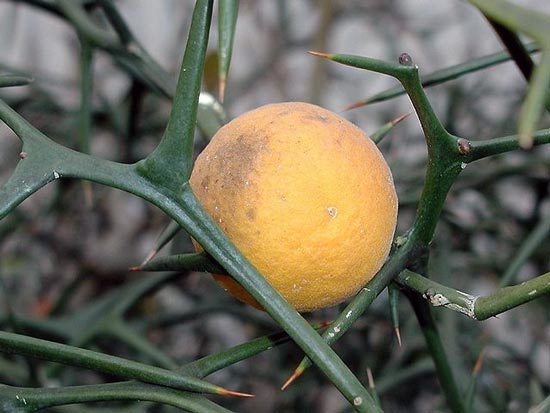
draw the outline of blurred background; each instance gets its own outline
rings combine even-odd
[[[338,112],[371,134],[387,122],[413,110],[406,96],[344,112],[346,106],[397,84],[391,78],[325,61],[307,54],[308,50],[363,55],[393,62],[406,51],[425,74],[503,49],[483,15],[465,1],[392,0],[387,2],[328,0],[241,0],[224,108],[228,119],[263,104],[281,101],[307,101]],[[8,308],[29,318],[45,318],[68,287],[72,288],[65,311],[73,311],[142,274],[128,273],[128,268],[142,262],[169,221],[163,213],[131,195],[92,184],[62,180],[46,186],[0,223],[0,313]],[[550,149],[547,145],[528,152],[516,152],[470,164],[449,195],[434,241],[430,276],[440,282],[472,294],[486,294],[498,288],[505,273],[510,285],[549,271],[550,243],[547,236],[523,265],[511,272],[510,265],[527,236],[549,220]],[[476,405],[479,412],[525,412],[536,398],[550,393],[550,302],[548,296],[482,323],[444,309],[434,309],[453,367],[463,388],[468,385],[476,358],[484,352]],[[30,4],[42,2],[0,0],[0,73],[24,73],[35,79],[33,85],[1,91],[0,96],[35,126],[54,140],[74,148],[78,147],[80,48],[75,30],[61,18]],[[128,317],[131,322],[159,319],[159,315],[173,314],[172,322],[152,322],[146,337],[180,364],[273,331],[275,327],[268,316],[228,298],[206,274],[182,273],[142,302]],[[390,322],[387,297],[385,293],[334,348],[364,382],[370,367],[386,412],[444,412],[445,404],[423,341],[406,299],[400,304],[403,347],[397,347]],[[131,163],[149,154],[162,135],[171,103],[133,81],[108,55],[98,50],[93,57],[93,125],[89,151],[96,156]],[[514,63],[506,63],[426,90],[444,125],[455,135],[477,140],[514,134],[526,83]],[[222,400],[223,405],[241,412],[310,412],[329,413],[350,411],[341,395],[313,367],[285,393],[278,389],[302,358],[300,350],[287,344],[225,370],[213,377],[214,382],[256,393],[256,400]],[[124,0],[115,2],[138,39],[163,68],[176,80],[193,9],[193,1]],[[411,224],[422,185],[427,154],[421,129],[414,114],[397,126],[380,146],[391,167],[400,195],[399,235]],[[0,183],[4,183],[19,160],[20,142],[9,129],[0,123]],[[203,90],[217,97],[215,70],[217,34],[215,17]],[[108,353],[134,357],[132,350],[114,340],[99,341],[93,345]],[[57,376],[58,383],[79,384],[105,380],[92,373]],[[193,249],[186,235],[181,234],[160,253],[188,251]],[[311,321],[333,319],[338,313],[338,307],[307,316]],[[548,0],[520,2],[550,14]],[[138,98],[141,104],[139,118],[130,120],[131,106]],[[0,367],[0,383],[17,384],[13,376],[4,375]],[[197,131],[197,153],[209,139]],[[175,408],[151,406],[148,411],[169,412]],[[79,407],[64,407],[51,412],[78,412]],[[547,115],[543,127],[550,125]]]

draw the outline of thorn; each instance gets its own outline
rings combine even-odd
[[[295,370],[292,374],[281,387],[282,391],[286,390],[295,380],[301,376],[304,371],[304,369],[301,363]]]
[[[139,267],[143,267],[144,266],[155,257],[158,252],[158,250],[157,248],[153,248],[155,249],[151,250],[144,260],[142,262]]]
[[[218,87],[218,94],[220,103],[223,103],[225,94],[226,84],[226,79],[225,77],[221,77],[219,78]]]
[[[38,299],[38,300],[32,307],[31,313],[38,318],[46,318],[51,312],[54,306],[54,302],[52,298],[48,296],[45,296]]]
[[[366,99],[364,100],[357,101],[345,107],[343,111],[347,111],[361,107],[366,105],[370,102]]]
[[[245,398],[252,398],[256,396],[254,394],[238,392],[230,390],[223,388],[220,387],[218,390],[218,394],[224,396],[240,397]]]
[[[391,121],[392,126],[394,126],[396,125],[410,116],[413,112],[412,111],[407,113],[406,113]]]
[[[319,328],[324,328],[330,326],[333,322],[333,320],[324,320],[319,323]]]
[[[314,56],[323,58],[327,59],[331,59],[333,55],[325,53],[314,51],[308,51],[308,53]]]
[[[400,329],[397,325],[395,328],[394,326],[394,331],[399,347],[402,347],[402,342],[400,333]]]
[[[85,181],[84,180],[83,185],[85,204],[88,209],[91,209],[93,206],[93,191],[92,186],[90,181]]]
[[[137,272],[142,270],[142,265],[137,266],[131,267],[128,270],[128,271],[133,272]]]
[[[372,372],[370,368],[368,366],[367,369],[367,373],[368,383],[369,389],[374,390],[376,388]]]
[[[483,349],[480,353],[477,359],[472,372],[473,375],[476,376],[478,375],[481,369],[483,364],[483,360],[485,355],[485,349]]]
[[[531,132],[524,132],[519,135],[519,145],[522,149],[527,150],[531,149],[533,146],[533,137]]]

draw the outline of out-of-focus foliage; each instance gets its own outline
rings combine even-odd
[[[127,270],[145,260],[170,220],[163,212],[131,194],[88,182],[66,179],[49,184],[0,221],[0,329],[88,348],[170,370],[280,329],[267,314],[245,307],[225,295],[205,274],[193,271],[141,275]],[[0,86],[31,85],[0,90],[0,97],[45,135],[68,147],[122,163],[132,163],[149,155],[165,131],[193,8],[192,2],[78,1],[82,14],[59,16],[70,1],[19,1],[0,3],[0,76]],[[308,50],[368,56],[390,62],[406,51],[419,67],[422,80],[434,72],[504,50],[498,36],[474,5],[454,0],[438,2],[414,0],[385,2],[280,0],[241,1],[240,5],[222,107],[217,100],[217,82],[209,82],[209,63],[217,70],[217,18],[213,19],[194,149],[197,154],[226,119],[267,102],[294,100],[314,102],[336,111],[397,85],[393,79],[374,73],[351,69],[309,55]],[[442,284],[475,295],[487,295],[506,285],[515,285],[550,271],[549,147],[544,144],[528,152],[516,151],[468,163],[446,198],[431,248],[427,270],[414,269]],[[481,323],[441,307],[433,310],[449,366],[472,412],[523,412],[542,405],[550,392],[550,307],[548,295]],[[450,411],[429,351],[407,299],[389,300],[385,291],[333,347],[365,386],[371,374],[385,412]],[[304,356],[296,344],[284,344],[218,372],[207,379],[222,386],[254,393],[255,399],[211,399],[225,408],[241,412],[345,412],[353,409],[317,368],[310,368],[282,393],[279,389]],[[448,132],[474,141],[515,134],[527,83],[515,64],[510,61],[425,89],[437,115]],[[380,144],[392,169],[400,198],[399,236],[411,226],[423,186],[427,156],[424,136],[414,115],[393,128]],[[111,382],[112,372],[93,372],[10,355],[0,355],[0,384],[43,388]],[[345,116],[371,134],[412,109],[406,95],[346,112]],[[171,412],[179,409],[165,404],[112,402],[88,407],[78,405],[45,409],[49,412]],[[12,132],[0,125],[0,184],[4,184],[26,154]],[[159,254],[192,252],[188,236],[180,231]],[[343,306],[306,316],[311,323],[337,318]],[[189,397],[190,411],[208,411],[219,407]],[[546,1],[527,5],[542,14],[550,14]],[[281,341],[255,343],[245,351],[261,350]],[[537,128],[550,127],[548,112],[543,112]],[[402,347],[398,346],[393,330],[398,321]],[[83,15],[96,26],[77,25]],[[533,54],[535,65],[541,54]]]

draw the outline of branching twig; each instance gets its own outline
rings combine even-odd
[[[515,286],[506,287],[486,296],[474,296],[440,284],[409,270],[405,270],[397,276],[396,281],[402,285],[420,294],[434,306],[442,306],[464,314],[469,317],[478,320],[484,320],[507,311],[520,305],[550,293],[550,272]]]

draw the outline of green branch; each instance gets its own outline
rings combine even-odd
[[[426,88],[444,83],[450,80],[457,79],[468,74],[472,73],[510,61],[510,55],[508,51],[503,51],[492,54],[471,60],[467,62],[447,67],[422,76],[421,80],[423,88]],[[406,93],[402,86],[397,86],[392,88],[385,90],[370,97],[352,104],[349,108],[355,108],[369,104],[377,103],[388,100]],[[540,47],[533,43],[523,45],[528,53],[535,53],[539,51]]]
[[[32,78],[25,76],[10,74],[5,75],[0,75],[0,88],[10,87],[21,86],[27,85],[33,82]]]
[[[134,382],[120,382],[87,386],[78,386],[57,388],[33,389],[0,385],[0,402],[7,412],[14,412],[31,411],[66,404],[89,402],[130,400],[153,401],[170,405],[192,412],[203,413],[230,413],[229,411],[196,394],[150,384]],[[188,364],[179,369],[178,373],[187,374],[202,378],[214,372],[241,361],[289,341],[290,337],[283,333],[276,333],[268,336],[261,337],[218,353],[209,355],[203,358]]]
[[[232,412],[212,402],[203,396],[179,390],[133,382],[123,382],[105,384],[77,386],[54,388],[28,388],[0,385],[0,405],[5,413],[25,413],[56,406],[79,403],[106,401],[130,400],[159,402],[179,408],[189,412],[198,413],[232,413]]]
[[[474,296],[440,284],[412,271],[405,270],[395,279],[398,283],[420,294],[434,306],[442,306],[461,313],[476,320],[484,320],[502,313],[523,304],[550,293],[550,273],[544,274],[515,286],[506,287],[486,296]]]
[[[232,53],[236,23],[238,14],[239,2],[238,0],[219,0],[218,5],[218,67],[219,87],[218,87],[220,102],[224,100],[227,78],[229,70]]]
[[[177,86],[167,127],[160,143],[153,153],[147,157],[139,168],[156,182],[162,185],[168,185],[175,189],[179,189],[188,179],[192,171],[193,140],[196,123],[198,101],[208,39],[209,30],[212,13],[212,0],[199,0],[195,8],[186,48],[181,67]]]
[[[57,5],[66,18],[72,22],[81,36],[91,42],[92,45],[111,51],[120,52],[123,50],[120,43],[116,37],[111,33],[98,26],[88,18],[86,11],[79,3],[71,0],[56,0]]]
[[[508,285],[514,278],[525,263],[542,243],[548,240],[550,233],[550,214],[543,214],[543,215],[539,221],[520,246],[511,262],[508,264],[507,268],[500,281],[500,286],[503,287]]]
[[[520,149],[519,136],[517,135],[510,135],[512,136],[501,137],[480,141],[475,141],[469,142],[469,146],[468,153],[465,153],[464,162],[468,163],[491,156],[508,152]],[[550,143],[550,129],[546,129],[535,132],[533,135],[533,145],[536,146]]]
[[[226,394],[228,390],[188,375],[184,375],[168,370],[143,364],[133,361],[84,349],[17,334],[0,331],[0,352],[23,355],[104,372],[115,376],[173,388],[195,392],[202,392],[214,394]]]

